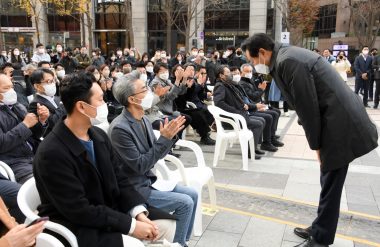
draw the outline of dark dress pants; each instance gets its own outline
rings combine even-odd
[[[360,78],[355,80],[355,92],[357,95],[361,88],[362,89],[363,89],[364,94],[363,95],[363,103],[366,107],[368,104],[368,94],[369,80],[364,80]]]
[[[25,219],[25,217],[19,208],[17,202],[17,195],[21,185],[15,182],[10,181],[5,178],[1,175],[0,176],[0,196],[3,200],[5,204],[8,208],[9,209],[9,213],[15,218],[18,223],[23,223]]]
[[[380,79],[376,80],[375,81],[376,85],[375,89],[374,100],[374,105],[377,106],[379,105],[380,89]]]
[[[343,167],[336,170],[325,172],[321,171],[320,176],[321,191],[320,196],[318,209],[318,213],[317,217],[312,224],[312,235],[317,242],[321,244],[328,245],[333,244],[335,236],[339,216],[341,195],[346,176],[347,175],[348,165]]]
[[[259,117],[264,119],[265,120],[263,132],[263,142],[266,143],[271,143],[272,137],[273,122],[273,118],[271,115],[264,112],[261,112],[258,111],[251,113],[250,116]]]
[[[193,129],[197,130],[198,134],[203,138],[207,137],[209,132],[211,131],[210,127],[209,127],[212,123],[212,121],[210,125],[207,116],[207,110],[199,109],[189,109],[182,112],[180,113],[183,114],[188,115],[190,116],[192,120],[190,124],[191,125]]]
[[[255,149],[257,149],[257,146],[261,139],[265,124],[265,120],[263,118],[259,117],[252,116],[248,116],[247,118],[246,116],[247,128],[249,129],[253,132],[255,144]]]

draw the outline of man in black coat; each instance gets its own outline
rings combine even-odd
[[[239,89],[240,86],[236,83],[233,82],[231,73],[229,69],[226,65],[220,65],[216,71],[216,84],[213,92],[215,105],[216,106],[228,112],[242,115],[245,119],[247,123],[247,128],[253,132],[255,144],[255,154],[264,154],[265,153],[258,149],[258,144],[261,139],[263,131],[265,124],[265,119],[248,115],[250,110],[254,111],[258,110],[255,104],[245,103],[243,97],[242,93]],[[256,155],[254,159],[260,159],[261,156]]]
[[[380,55],[378,55],[373,58],[372,66],[373,70],[373,77],[375,81],[376,84],[374,98],[374,108],[377,109],[379,104],[380,90]]]
[[[311,228],[305,229],[296,228],[295,233],[308,239],[298,246],[327,246],[333,244],[339,215],[341,194],[348,168],[349,162],[369,152],[377,147],[377,132],[376,127],[370,120],[367,114],[359,96],[355,95],[329,63],[316,53],[305,49],[276,43],[267,34],[255,34],[246,40],[242,46],[248,58],[255,66],[257,72],[263,74],[271,74],[286,100],[295,110],[304,129],[310,148],[317,151],[321,172],[320,171],[321,191],[317,217],[312,224]]]
[[[358,94],[359,90],[363,89],[364,93],[363,98],[363,102],[364,106],[368,107],[368,94],[369,84],[371,76],[372,70],[372,56],[369,55],[369,50],[368,46],[364,46],[360,55],[355,58],[354,65],[355,70],[356,74],[355,79],[355,93]]]
[[[51,70],[42,68],[37,70],[33,72],[30,78],[32,84],[33,84],[36,91],[33,101],[29,104],[28,111],[37,114],[38,104],[46,106],[49,111],[49,115],[48,122],[49,126],[44,134],[44,137],[51,132],[57,122],[61,120],[64,115],[66,115],[66,111],[63,105],[60,101],[60,98],[56,96],[56,84],[54,78],[54,74]]]
[[[112,147],[111,143],[104,131],[91,125],[107,121],[107,106],[103,100],[103,92],[99,85],[91,80],[90,75],[80,74],[71,74],[62,81],[61,98],[68,114],[67,118],[57,124],[51,133],[42,142],[36,154],[33,164],[36,184],[41,200],[41,204],[38,208],[40,216],[49,216],[51,220],[67,227],[76,235],[79,246],[101,247],[106,246],[120,247],[125,246],[128,233],[139,239],[152,240],[158,237],[160,233],[174,227],[174,222],[166,229],[160,229],[153,219],[172,218],[172,216],[156,209],[149,208],[149,220],[146,215],[147,211],[144,198],[140,195],[130,183],[128,178],[121,168],[123,164],[120,157]]]

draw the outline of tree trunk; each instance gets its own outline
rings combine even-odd
[[[35,22],[36,31],[37,43],[41,43],[40,39],[39,26],[38,21],[38,17],[36,16],[34,16]]]
[[[172,14],[174,14],[174,12],[172,9],[172,1],[168,0],[166,0],[165,8],[166,22],[166,49],[169,54],[173,53],[172,52],[172,49],[171,45],[172,41]]]
[[[125,35],[126,35],[125,39],[125,43],[126,47],[134,47],[134,37],[132,23],[132,15],[131,4],[131,0],[125,0],[126,15],[126,31]]]
[[[93,20],[91,19],[90,8],[87,10],[90,10],[86,13],[87,17],[88,31],[88,37],[89,41],[88,48],[89,52],[92,52],[93,46],[93,29],[92,31]]]

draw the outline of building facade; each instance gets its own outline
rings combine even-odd
[[[238,46],[248,36],[256,32],[265,32],[277,38],[281,29],[281,16],[277,15],[273,7],[272,0],[239,0],[227,1],[223,4],[215,6],[209,3],[213,0],[194,0],[197,4],[195,14],[189,25],[191,35],[188,41],[189,46],[195,46],[199,48],[214,49],[224,49],[230,45]],[[151,53],[158,48],[167,49],[166,36],[167,30],[164,19],[164,8],[165,0],[93,0],[91,8],[93,40],[92,47],[100,47],[105,55],[119,47],[125,47],[128,27],[127,4],[131,4],[132,28],[134,39],[134,46],[140,51],[147,51]],[[15,6],[12,0],[0,0],[0,34],[1,38],[0,45],[2,50],[12,48],[16,46],[26,51],[32,50],[38,41],[36,35],[38,29],[39,42],[54,47],[56,43],[60,43],[67,47],[73,48],[88,43],[88,35],[81,35],[81,31],[88,32],[88,27],[80,23],[81,15],[65,16],[58,16],[53,6],[43,7],[39,18],[29,18],[23,10]],[[185,47],[186,42],[184,32],[185,26],[180,24],[187,18],[184,8],[175,25],[171,26],[171,53]],[[39,24],[36,29],[36,20]]]

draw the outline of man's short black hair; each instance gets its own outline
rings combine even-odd
[[[230,44],[227,48],[227,50],[232,50],[234,53],[236,50],[235,46],[231,45]]]
[[[372,53],[374,51],[378,51],[378,49],[377,48],[373,48],[369,51]]]
[[[91,89],[93,85],[93,79],[90,75],[83,72],[75,73],[66,75],[61,82],[60,92],[61,100],[66,110],[69,115],[73,112],[75,105],[78,101],[83,101],[90,104],[90,99],[92,95]]]
[[[198,72],[202,69],[206,69],[206,67],[202,65],[198,65],[197,67],[196,65],[196,72]]]
[[[369,46],[367,45],[363,45],[362,47],[362,51],[364,48],[369,48]]]
[[[243,43],[241,47],[244,52],[248,50],[251,57],[258,57],[259,49],[262,48],[268,51],[273,51],[275,43],[271,37],[264,33],[258,33],[246,39]]]
[[[41,43],[37,43],[36,48],[43,46],[45,46]]]
[[[161,67],[166,68],[164,69],[168,69],[168,65],[164,63],[157,63],[156,65],[155,63],[153,70],[154,74],[155,74],[157,75]]]
[[[240,69],[236,66],[232,66],[229,68],[231,72],[237,70],[240,72]]]
[[[49,74],[53,76],[54,78],[54,73],[49,69],[43,68],[39,68],[32,73],[30,77],[30,81],[32,85],[36,84],[40,84],[42,81],[44,77],[44,74]]]
[[[132,66],[133,66],[133,63],[129,62],[131,61],[123,60],[120,64],[121,67],[123,67],[123,66],[128,64]]]
[[[59,63],[57,63],[54,65],[54,69],[57,69],[58,65],[59,66],[64,68],[63,64]]]
[[[5,68],[9,67],[14,68],[13,64],[8,62],[5,63],[0,66],[0,71],[4,71]]]
[[[136,68],[145,68],[145,63],[144,62],[140,62],[136,64]]]
[[[48,64],[50,67],[50,62],[46,61],[40,61],[38,64],[38,68],[41,68],[43,66],[41,65]]]
[[[218,67],[217,65],[215,72],[215,76],[217,79],[220,78],[221,73],[223,76],[224,72],[224,69],[229,67],[226,65],[219,65]]]
[[[197,47],[193,47],[192,46],[191,51],[195,50],[199,50],[198,49]]]

